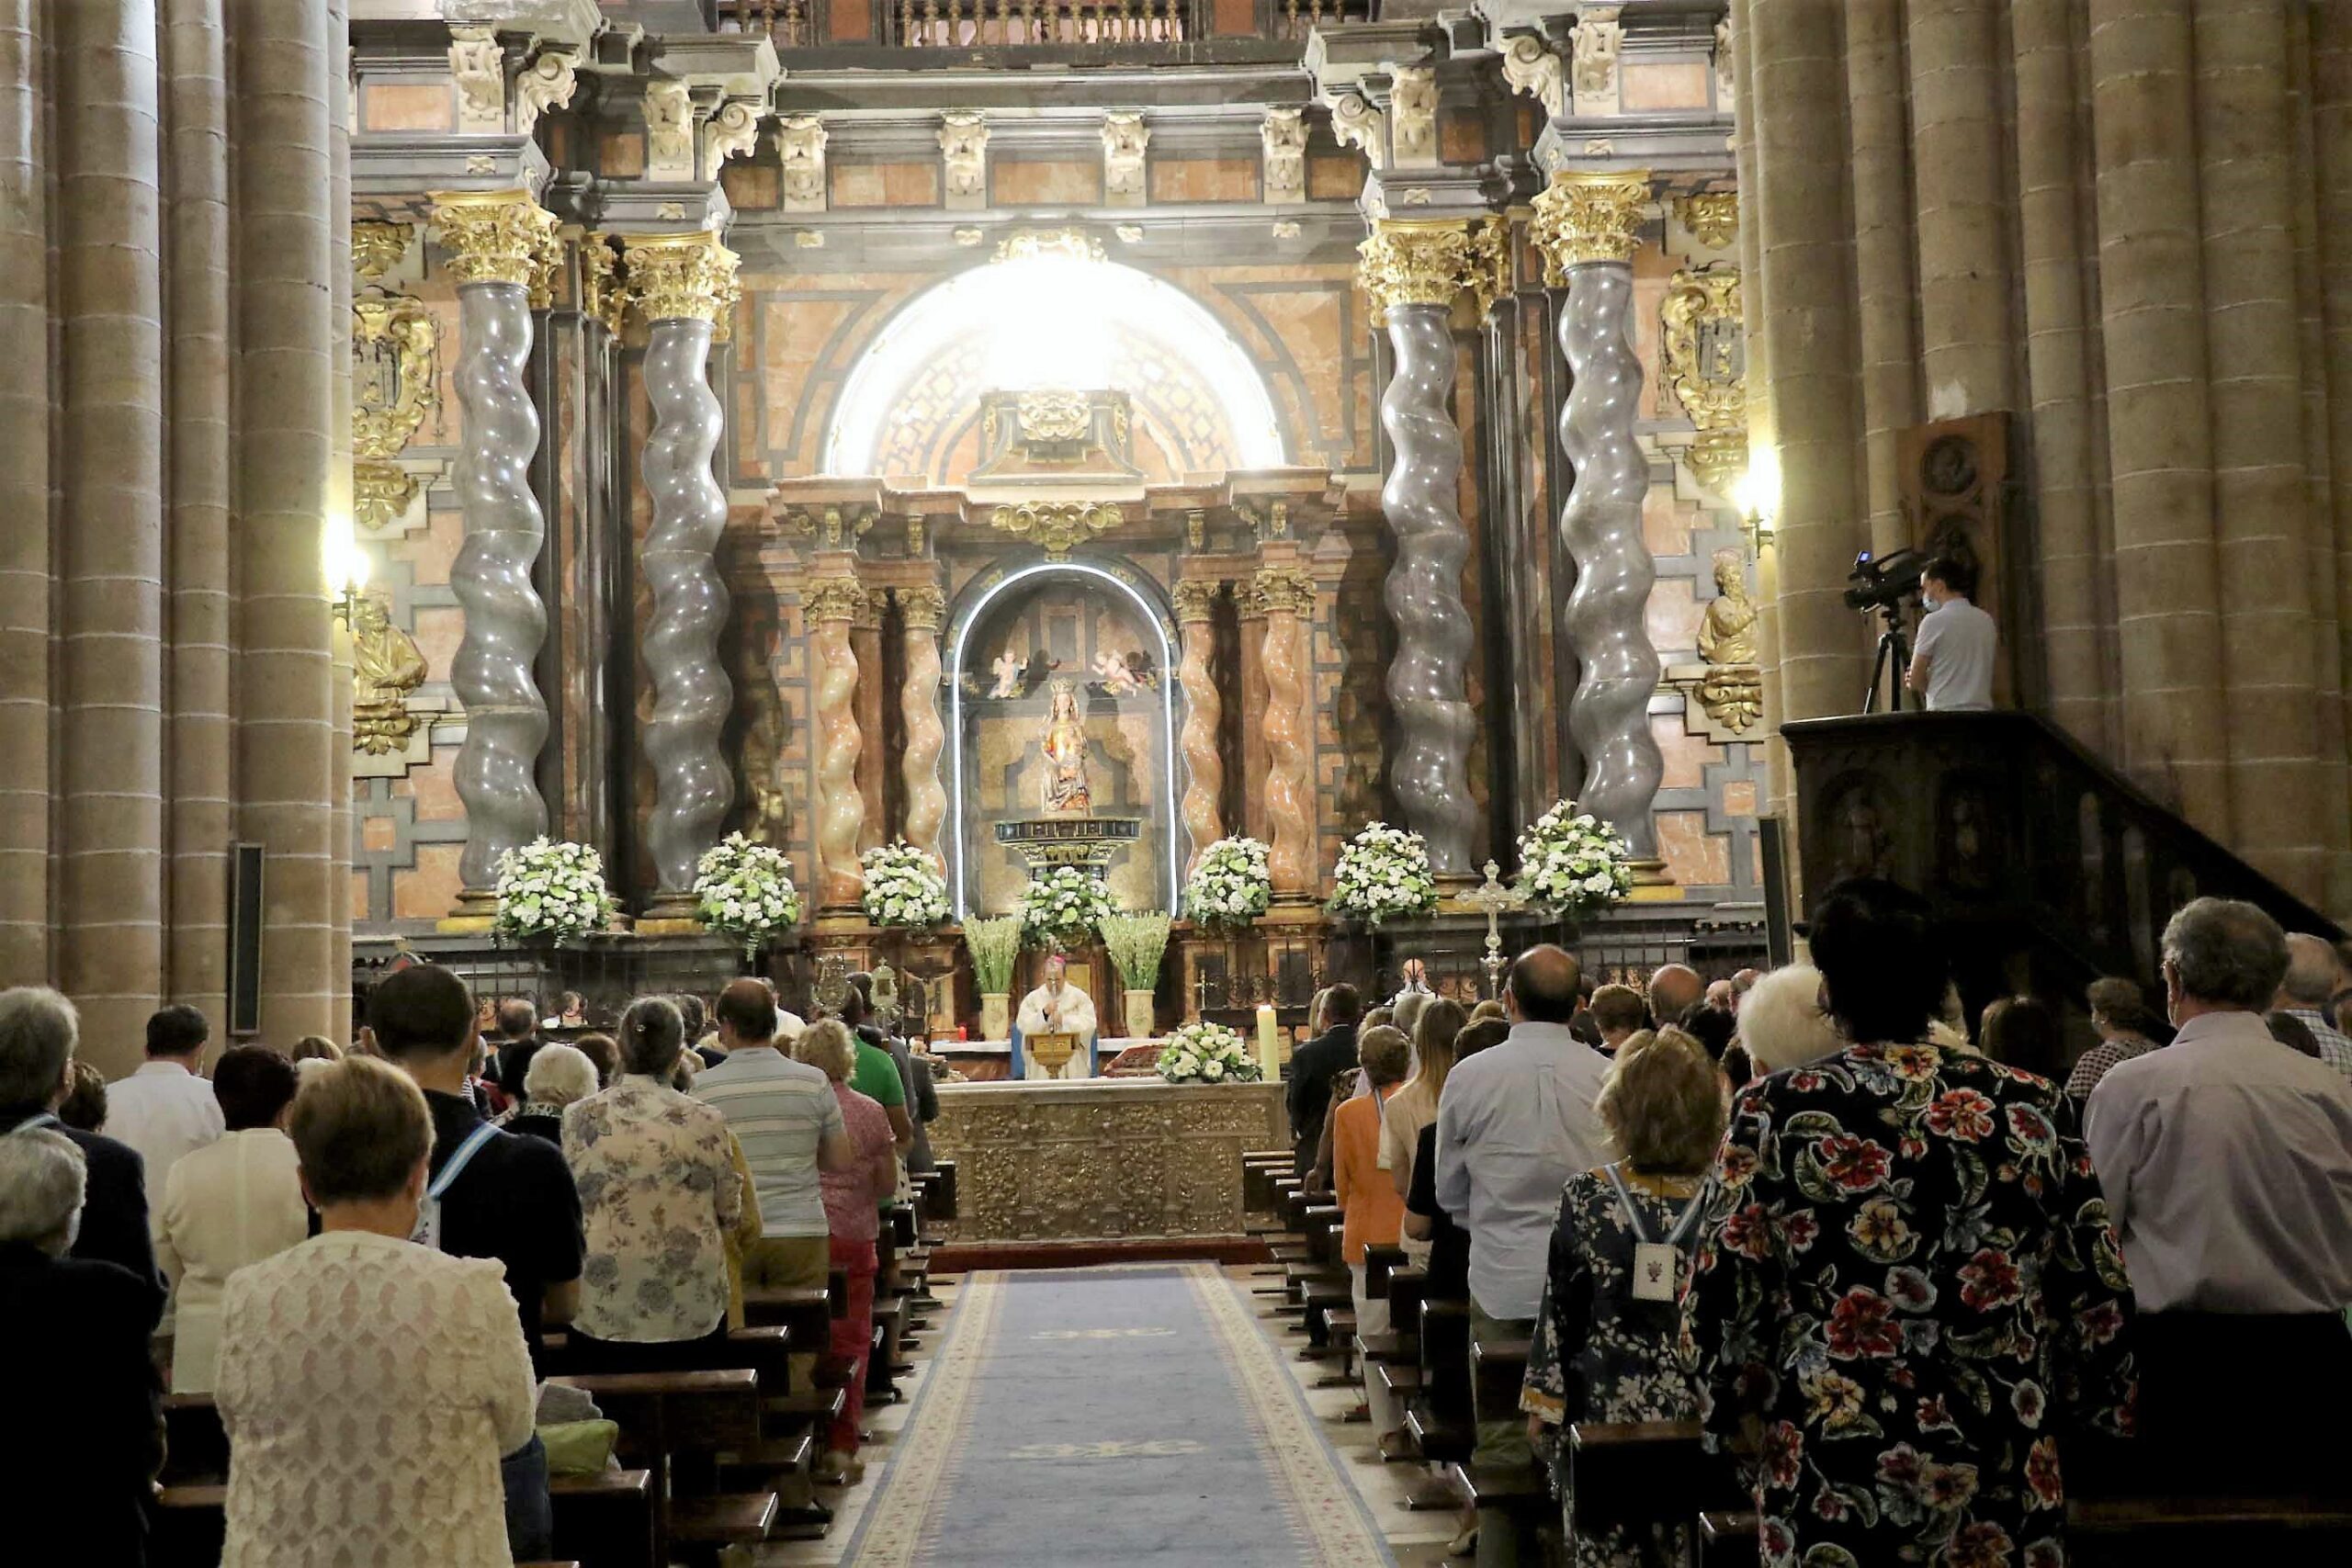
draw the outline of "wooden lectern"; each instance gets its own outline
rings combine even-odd
[[[1025,1060],[1025,1077],[1035,1078],[1058,1078],[1071,1058],[1082,1046],[1082,1037],[1071,1032],[1024,1033],[1021,1043]]]

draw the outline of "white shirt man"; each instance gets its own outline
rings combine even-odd
[[[1023,998],[1017,1017],[1017,1029],[1023,1040],[1040,1033],[1069,1033],[1079,1036],[1079,1047],[1057,1074],[1067,1079],[1091,1077],[1091,1055],[1098,1023],[1094,1005],[1082,990],[1066,984],[1066,962],[1057,956],[1047,961],[1045,982]],[[1017,1074],[1022,1077],[1046,1076],[1031,1065]]]
[[[1905,685],[1923,695],[1929,712],[1990,711],[1998,630],[1993,616],[1970,602],[1968,571],[1955,563],[1940,558],[1925,569],[1920,590],[1927,613],[1921,619]]]
[[[142,1157],[151,1223],[162,1213],[166,1175],[177,1159],[222,1137],[226,1122],[210,1083],[195,1073],[209,1035],[209,1023],[194,1008],[176,1006],[160,1010],[148,1022],[148,1060],[130,1076],[109,1086],[104,1134],[132,1147]]]

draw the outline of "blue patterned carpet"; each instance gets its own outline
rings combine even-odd
[[[1145,1563],[1150,1568],[1277,1568],[1393,1562],[1290,1377],[1239,1299],[1213,1266],[1197,1264],[972,1275],[881,1488],[844,1560],[860,1567]]]

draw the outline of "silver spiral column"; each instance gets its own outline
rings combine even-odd
[[[1661,666],[1647,633],[1645,610],[1657,574],[1640,526],[1649,469],[1635,436],[1642,371],[1631,344],[1632,255],[1649,193],[1646,172],[1559,175],[1537,202],[1536,239],[1570,289],[1558,336],[1573,378],[1561,423],[1561,439],[1576,476],[1560,520],[1560,541],[1577,571],[1564,622],[1582,674],[1568,707],[1569,729],[1586,767],[1578,804],[1620,832],[1657,882],[1657,840],[1651,811],[1664,768],[1647,714]]]
[[[732,705],[732,687],[717,653],[729,600],[714,558],[727,519],[726,497],[713,476],[712,462],[721,433],[721,405],[708,385],[707,370],[715,321],[730,302],[737,259],[708,232],[630,238],[624,243],[628,298],[645,313],[650,330],[643,373],[652,420],[639,467],[651,503],[651,525],[639,553],[639,570],[650,587],[653,605],[642,651],[654,687],[655,705],[643,732],[643,746],[656,780],[647,840],[659,877],[658,907],[672,913],[691,903],[697,860],[717,840],[734,796],[733,774],[720,752],[720,737]]]
[[[462,435],[454,476],[464,523],[463,541],[451,570],[451,586],[464,612],[464,635],[452,662],[451,683],[467,714],[467,732],[456,766],[455,787],[468,818],[468,840],[461,860],[461,915],[488,915],[500,855],[546,832],[548,817],[535,777],[538,754],[549,733],[548,709],[534,678],[534,663],[547,634],[547,614],[532,581],[532,568],[544,544],[546,525],[527,479],[541,428],[523,375],[533,340],[529,288],[552,255],[554,221],[525,191],[440,196],[434,215],[458,285],[462,349],[453,375]]]

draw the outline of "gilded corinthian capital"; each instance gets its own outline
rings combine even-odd
[[[492,192],[433,192],[434,220],[448,255],[450,271],[458,284],[494,282],[527,287],[540,286],[557,248],[555,216],[537,206],[527,190],[515,189]]]
[[[709,231],[622,236],[627,295],[647,320],[690,319],[717,322],[732,298],[738,258]]]
[[[1394,306],[1425,304],[1451,308],[1456,299],[1466,295],[1481,318],[1505,286],[1508,255],[1506,226],[1499,220],[1462,219],[1431,220],[1379,220],[1372,236],[1360,245],[1360,277],[1378,318]]]
[[[1213,618],[1216,601],[1221,590],[1221,582],[1208,580],[1188,579],[1176,582],[1170,592],[1176,620],[1181,624],[1205,622]]]
[[[802,591],[803,617],[810,624],[831,621],[854,622],[865,612],[867,596],[862,585],[854,578],[833,577],[813,580]]]
[[[1650,175],[1646,170],[1599,173],[1561,171],[1555,174],[1550,187],[1535,198],[1532,237],[1544,255],[1556,284],[1568,267],[1589,263],[1631,263],[1650,195]]]
[[[906,629],[937,631],[944,623],[946,607],[944,592],[939,588],[929,584],[898,589],[897,600]]]

